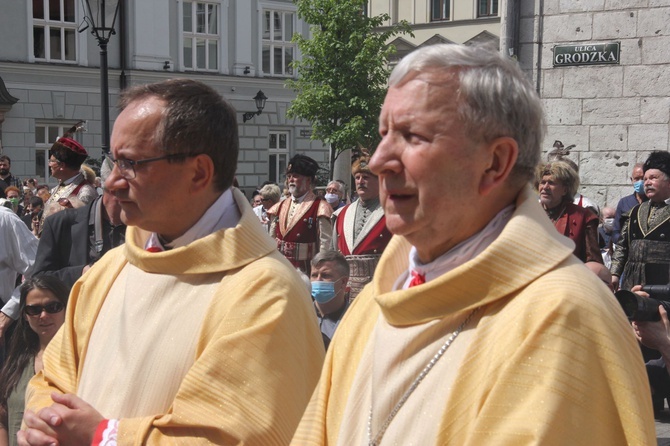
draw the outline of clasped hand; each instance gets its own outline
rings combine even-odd
[[[91,445],[97,427],[104,418],[101,414],[90,405],[75,395],[69,394],[52,393],[51,397],[54,402],[51,406],[41,409],[38,413],[28,410],[24,413],[25,430],[19,431],[17,435],[18,444],[22,446],[44,446]]]

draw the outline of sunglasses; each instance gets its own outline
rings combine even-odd
[[[26,305],[24,309],[25,314],[29,316],[39,316],[44,311],[49,314],[55,314],[60,312],[64,310],[65,306],[62,302],[51,302],[44,306],[40,305]]]

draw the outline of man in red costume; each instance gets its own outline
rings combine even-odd
[[[316,196],[312,191],[316,174],[319,168],[318,163],[308,156],[297,154],[290,160],[287,168],[286,177],[288,187],[291,197],[273,206],[267,213],[273,221],[270,233],[276,238],[278,250],[296,267],[308,275],[310,274],[310,261],[317,252],[330,247],[332,231],[330,220],[332,208],[326,201]]]
[[[350,267],[349,285],[350,289],[350,299],[355,298],[365,285],[371,281],[380,256],[390,240],[392,235],[387,228],[383,209],[379,200],[379,184],[377,176],[371,172],[368,165],[369,157],[363,156],[352,164],[352,174],[355,180],[356,191],[359,198],[355,202],[335,211],[333,215],[333,249],[340,251],[345,256]]]

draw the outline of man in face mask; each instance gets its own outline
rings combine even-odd
[[[326,188],[326,193],[324,197],[334,210],[336,210],[346,205],[344,198],[344,186],[340,182],[336,180],[331,180],[328,184]]]
[[[325,250],[318,253],[312,258],[310,279],[312,288],[311,292],[324,341],[325,347],[328,348],[328,344],[348,307],[349,303],[347,288],[347,283],[349,279],[349,264],[343,255],[336,251]]]
[[[604,207],[601,214],[602,222],[598,229],[598,239],[599,245],[605,266],[609,268],[611,261],[611,256],[613,249],[613,236],[615,217],[615,209],[611,207]]]
[[[648,200],[644,192],[643,178],[644,174],[643,169],[643,163],[636,163],[633,168],[630,179],[633,184],[634,191],[633,194],[621,198],[617,205],[614,222],[613,233],[613,243],[618,242],[623,224],[628,217],[630,210],[635,206]]]

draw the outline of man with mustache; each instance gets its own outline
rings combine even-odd
[[[333,249],[340,251],[346,258],[350,268],[349,284],[350,290],[350,299],[354,299],[358,295],[365,285],[371,281],[378,262],[384,249],[390,240],[392,235],[386,227],[386,221],[384,215],[384,210],[379,201],[379,184],[378,177],[370,171],[369,162],[369,157],[363,156],[353,163],[352,171],[355,181],[356,192],[360,198],[353,203],[335,211],[333,215]]]
[[[290,194],[290,198],[279,202],[267,212],[273,222],[270,229],[270,234],[275,238],[278,250],[297,268],[309,276],[311,268],[311,261],[315,254],[330,247],[332,234],[330,219],[333,210],[326,200],[318,197],[312,191],[315,181],[315,176],[319,169],[318,163],[310,157],[297,153],[289,162],[286,173],[287,186]]]
[[[669,272],[670,264],[670,244],[668,238],[670,231],[670,206],[666,203],[670,196],[670,153],[663,151],[656,151],[651,153],[643,165],[644,179],[644,194],[649,199],[633,207],[623,227],[613,255],[611,269],[613,286],[618,289],[620,279],[623,275],[622,289],[630,290],[635,285],[669,284],[670,280]]]

